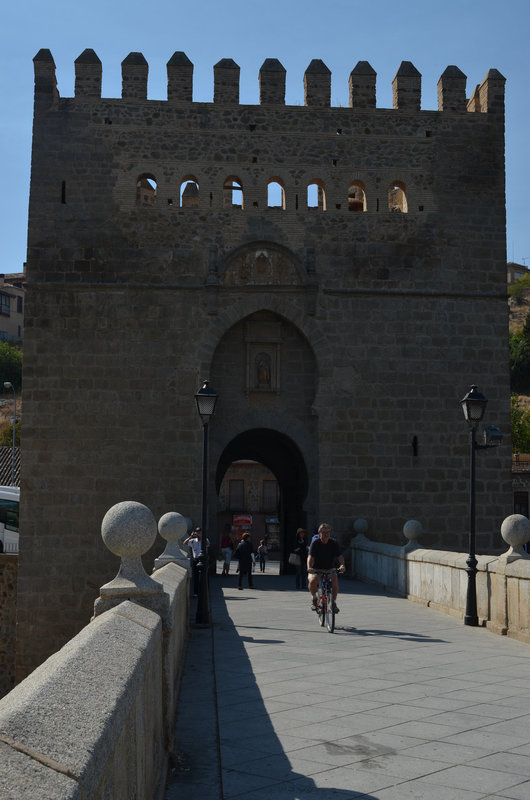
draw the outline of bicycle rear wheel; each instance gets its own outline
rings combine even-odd
[[[334,632],[335,624],[335,617],[334,604],[332,598],[333,597],[329,597],[326,612],[326,625],[329,632],[332,633]]]

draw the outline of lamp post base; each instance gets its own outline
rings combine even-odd
[[[468,580],[466,602],[466,611],[464,619],[464,624],[470,626],[478,626],[477,602],[476,589],[477,560],[474,555],[470,555],[466,561],[467,566],[466,571],[468,576]]]
[[[199,573],[198,592],[198,598],[196,616],[196,624],[207,628],[210,624],[209,601],[208,570],[208,561],[207,556],[201,553],[197,564],[197,568]]]

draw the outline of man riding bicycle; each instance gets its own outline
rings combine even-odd
[[[337,541],[331,537],[331,529],[328,523],[322,523],[318,529],[319,538],[314,540],[311,544],[307,560],[308,586],[312,596],[312,607],[315,611],[317,607],[317,599],[316,595],[321,579],[321,572],[332,570],[338,565],[338,572],[345,573],[344,557],[342,555]],[[340,613],[336,603],[338,592],[338,579],[335,569],[332,573],[332,588],[334,609],[335,613]]]

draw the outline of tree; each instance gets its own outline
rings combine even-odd
[[[509,295],[515,299],[518,304],[521,304],[526,297],[530,288],[530,274],[526,274],[511,284],[508,288]]]
[[[13,424],[11,423],[0,431],[0,446],[12,446],[13,438]],[[21,423],[17,421],[15,432],[15,445],[20,447],[21,427]]]
[[[22,371],[22,350],[19,348],[6,342],[0,342],[0,390],[3,391],[3,383],[9,381],[14,386],[15,390],[19,391],[21,387]]]
[[[510,351],[510,380],[512,393],[525,394],[530,393],[530,312],[526,318],[523,328],[519,331],[510,333],[509,339]]]
[[[530,453],[530,411],[526,410],[521,404],[519,397],[516,395],[512,395],[511,400],[511,418],[512,440],[512,448],[514,452],[521,453]]]

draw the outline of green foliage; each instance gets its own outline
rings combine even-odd
[[[523,327],[521,331],[510,333],[509,339],[510,349],[510,380],[512,392],[520,394],[530,394],[530,314],[528,314]]]
[[[17,392],[21,389],[22,367],[22,350],[19,348],[6,342],[0,342],[0,391],[4,392],[3,383],[8,381],[12,383]]]
[[[519,279],[515,281],[508,287],[508,291],[510,295],[518,301],[518,303],[522,303],[522,302],[530,288],[530,273],[525,275]]]
[[[10,424],[3,429],[0,433],[0,446],[12,446],[13,440],[13,426],[11,422]],[[21,423],[17,421],[15,432],[15,442],[16,446],[20,446],[21,430]]]
[[[530,411],[526,410],[521,404],[517,395],[512,395],[511,400],[511,418],[512,440],[512,448],[514,452],[523,453],[530,453]]]

